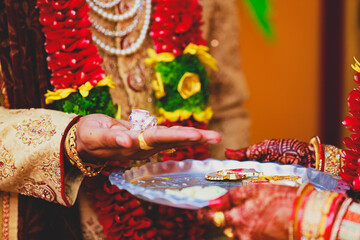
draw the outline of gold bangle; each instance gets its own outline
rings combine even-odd
[[[138,137],[139,145],[140,149],[145,150],[150,150],[155,148],[149,146],[146,142],[144,138],[144,131],[141,131]]]
[[[339,176],[339,172],[342,166],[342,162],[343,160],[341,156],[342,154],[342,150],[334,146],[330,145],[324,145],[324,162],[325,160],[324,167],[324,172],[326,172],[331,174],[334,176]]]
[[[84,162],[79,158],[78,153],[76,149],[76,134],[77,124],[76,122],[69,130],[65,140],[65,149],[68,157],[71,164],[77,167],[84,175],[89,177],[93,177],[99,174],[107,164],[107,161],[106,163],[102,165],[98,165]]]
[[[309,144],[313,146],[314,148],[315,154],[316,166],[315,168],[321,171],[321,170],[323,163],[322,164],[323,159],[322,152],[322,148],[321,144],[320,139],[318,136],[314,136],[316,137],[311,138]]]

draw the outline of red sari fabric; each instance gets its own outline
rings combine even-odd
[[[47,70],[46,57],[44,47],[44,37],[41,31],[41,26],[38,19],[39,15],[36,6],[36,0],[4,0],[0,4],[0,84],[4,97],[5,107],[10,108],[18,108],[45,107],[45,100],[44,95],[49,86],[48,82],[49,76],[49,71]]]

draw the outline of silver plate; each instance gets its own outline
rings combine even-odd
[[[303,182],[312,182],[318,189],[325,190],[342,191],[339,187],[341,181],[327,174],[312,168],[306,168],[296,165],[282,165],[275,163],[261,163],[254,161],[249,161],[221,160],[210,159],[201,161],[197,160],[174,161],[170,161],[155,163],[149,163],[139,167],[135,167],[124,172],[118,171],[111,174],[109,178],[110,182],[115,185],[120,189],[124,189],[136,196],[147,201],[179,208],[192,209],[198,209],[209,205],[207,200],[201,200],[189,197],[177,196],[166,193],[165,189],[179,189],[192,186],[219,186],[228,189],[241,185],[241,181],[209,181],[204,178],[205,174],[210,172],[228,169],[239,168],[253,168],[257,171],[262,172],[268,176],[300,176]]]

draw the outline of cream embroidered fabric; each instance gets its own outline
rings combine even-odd
[[[60,154],[60,145],[63,132],[68,124],[77,115],[73,114],[68,114],[56,111],[41,109],[19,110],[10,110],[0,107],[0,191],[14,192],[39,198],[65,205],[65,202],[61,194],[61,177]],[[65,174],[65,194],[68,201],[73,204],[76,198],[78,189],[83,177],[78,171],[72,170]]]

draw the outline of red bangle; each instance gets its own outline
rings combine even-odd
[[[301,205],[298,211],[297,226],[297,232],[296,234],[299,240],[301,239],[301,223],[304,211],[305,206],[308,199],[311,194],[312,193],[316,190],[314,188],[307,193],[306,194],[303,198]]]
[[[333,202],[331,206],[330,205],[330,209],[326,219],[325,226],[324,235],[324,239],[330,239],[331,232],[335,217],[341,204],[345,199],[345,195],[344,194],[340,194]]]
[[[352,202],[347,208],[346,212],[341,222],[341,224],[338,232],[337,239],[360,239],[360,206],[358,203]]]
[[[294,237],[294,226],[293,228],[294,224],[295,208],[296,208],[297,202],[299,198],[299,196],[296,196],[293,201],[291,213],[289,217],[289,240],[295,240]]]
[[[299,186],[301,187],[298,189],[297,196],[294,201],[291,216],[289,230],[289,239],[291,239],[295,240],[301,237],[298,234],[298,226],[297,222],[298,218],[298,211],[301,206],[300,204],[302,204],[304,197],[305,196],[306,196],[308,192],[312,192],[314,189],[314,185],[313,185],[309,183]]]
[[[319,149],[320,157],[319,170],[323,172],[324,172],[325,161],[324,152],[322,144],[321,143]]]
[[[331,231],[330,240],[336,240],[340,229],[340,226],[345,215],[349,206],[350,206],[353,201],[351,198],[346,198],[342,204],[341,202],[341,205],[338,210],[333,223]]]

